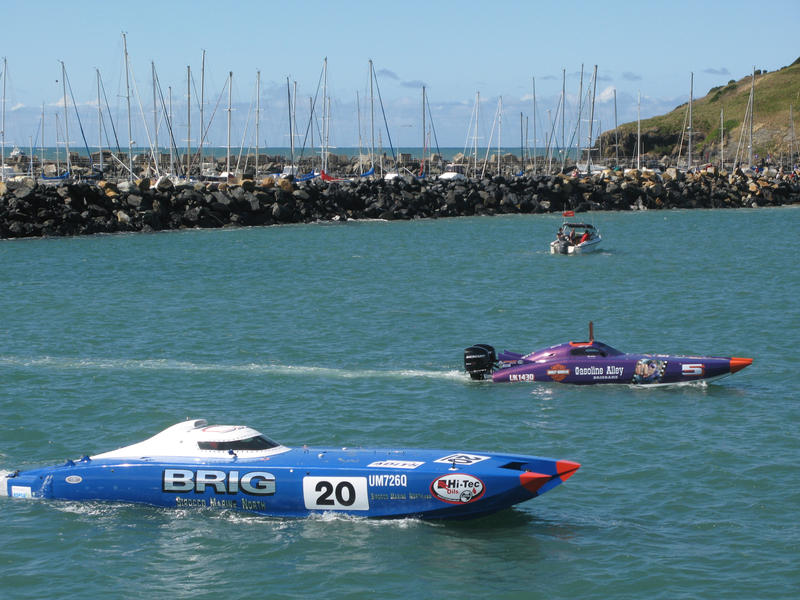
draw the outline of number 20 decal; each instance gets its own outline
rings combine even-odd
[[[369,506],[366,477],[310,477],[303,477],[303,495],[306,508],[312,510],[369,510]]]

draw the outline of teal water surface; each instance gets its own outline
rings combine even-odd
[[[141,506],[0,499],[0,597],[351,598],[462,598],[791,598],[800,588],[798,397],[795,340],[800,322],[797,254],[776,235],[800,226],[800,208],[590,214],[605,238],[602,251],[588,256],[550,256],[547,247],[561,221],[559,216],[505,216],[402,222],[363,222],[0,242],[0,471],[49,464],[134,443],[190,416],[218,423],[251,425],[286,445],[425,447],[518,452],[574,460],[583,466],[568,482],[541,497],[489,517],[467,522],[381,521],[325,516],[300,520],[273,519],[226,511],[167,510]],[[711,385],[642,389],[625,386],[505,385],[471,381],[462,370],[463,347],[480,342],[521,352],[586,336],[590,319],[597,338],[622,350],[754,357],[753,366]]]

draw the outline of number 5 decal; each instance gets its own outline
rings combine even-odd
[[[303,477],[303,492],[305,507],[311,510],[369,510],[369,504],[367,490],[367,477],[310,477]]]
[[[704,373],[704,366],[701,362],[696,364],[682,364],[682,374],[685,376],[702,376]]]

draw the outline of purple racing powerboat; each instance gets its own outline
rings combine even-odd
[[[592,322],[589,323],[589,342],[568,342],[526,354],[504,351],[497,355],[492,345],[478,344],[464,350],[464,365],[472,379],[481,380],[490,376],[493,382],[554,382],[574,384],[603,384],[670,385],[712,381],[736,372],[752,364],[753,358],[693,356],[624,353],[594,339]]]

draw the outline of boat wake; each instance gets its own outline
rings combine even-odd
[[[238,525],[257,526],[265,526],[279,530],[300,526],[313,527],[316,523],[325,524],[333,522],[345,522],[372,528],[408,529],[414,527],[439,528],[443,526],[442,522],[428,521],[415,517],[406,517],[395,519],[371,519],[358,515],[351,515],[334,512],[324,512],[297,518],[280,517],[233,510],[223,510],[207,508],[189,509],[174,509],[158,506],[150,506],[143,512],[141,506],[130,502],[110,502],[90,501],[84,502],[66,501],[49,504],[55,511],[96,519],[118,519],[120,512],[133,509],[139,511],[139,515],[150,513],[150,517],[169,518],[176,520],[190,520],[201,514],[204,519],[217,519]],[[9,472],[0,471],[0,477]]]
[[[695,388],[707,390],[709,387],[708,382],[716,380],[720,378],[714,378],[715,379],[679,382],[640,384],[622,384],[632,389],[646,389],[651,388],[655,389],[672,388],[670,389],[679,388]]]
[[[424,378],[446,380],[460,380],[464,378],[464,372],[457,370],[411,369],[347,369],[306,365],[291,365],[276,363],[250,363],[244,364],[204,363],[166,359],[107,359],[56,357],[32,357],[0,356],[0,366],[5,367],[48,369],[63,371],[144,371],[181,372],[215,372],[231,374],[239,374],[291,376],[306,377],[310,376],[345,379],[380,378],[389,379]]]

